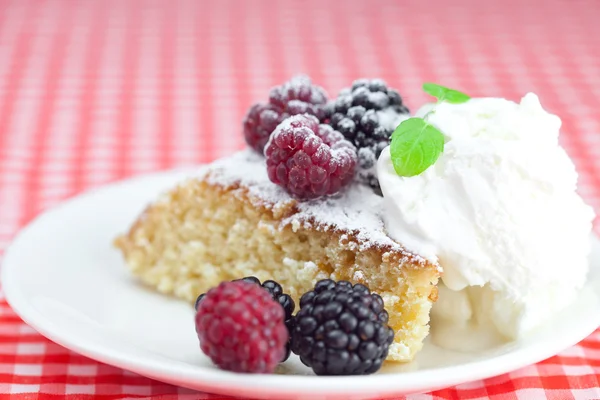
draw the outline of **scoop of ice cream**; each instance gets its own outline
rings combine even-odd
[[[461,291],[474,285],[487,289],[476,295],[466,292],[459,298],[441,295],[435,313],[446,308],[444,297],[467,308],[456,313],[455,319],[480,320],[482,315],[487,316],[504,336],[515,338],[530,330],[570,301],[586,278],[593,212],[576,193],[577,175],[574,165],[558,141],[561,120],[543,109],[537,96],[529,93],[519,103],[497,98],[476,98],[462,104],[440,103],[427,119],[445,135],[445,148],[436,163],[417,177],[401,177],[395,174],[388,146],[378,160],[378,175],[385,201],[385,223],[390,236],[418,254],[439,262],[444,271],[443,284],[452,291]],[[422,116],[432,109],[430,104],[417,111],[417,116]]]

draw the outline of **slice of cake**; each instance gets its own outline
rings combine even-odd
[[[389,325],[395,332],[394,342],[387,353],[390,360],[410,361],[421,347],[429,329],[429,312],[438,295],[436,285],[441,272],[438,265],[410,252],[386,234],[383,219],[383,201],[374,165],[382,149],[389,144],[393,130],[409,114],[399,94],[380,80],[357,80],[330,102],[324,90],[305,77],[297,77],[271,90],[268,102],[256,104],[250,108],[243,123],[244,137],[250,149],[213,163],[195,178],[182,183],[149,207],[128,232],[116,241],[131,271],[147,284],[164,293],[171,294],[192,302],[201,294],[222,282],[253,276],[261,280],[275,280],[298,302],[301,295],[312,289],[319,280],[326,278],[364,284],[382,297],[389,317]]]
[[[192,303],[198,295],[221,282],[248,276],[277,280],[297,302],[299,296],[313,287],[317,280],[324,278],[362,283],[382,296],[390,316],[389,324],[396,332],[395,341],[390,348],[388,360],[410,361],[421,346],[428,333],[429,311],[438,294],[436,286],[440,273],[439,267],[406,250],[386,234],[382,217],[383,199],[367,186],[354,182],[335,196],[308,201],[295,200],[281,187],[270,182],[264,158],[252,150],[246,150],[211,164],[195,178],[182,183],[148,207],[127,233],[116,240],[116,244],[122,251],[129,269],[145,283],[161,292],[174,295]]]

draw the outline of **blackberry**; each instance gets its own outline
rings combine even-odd
[[[376,372],[385,360],[394,337],[394,332],[387,324],[389,318],[382,299],[379,295],[370,292],[366,286],[359,284],[354,285],[346,281],[335,282],[327,279],[318,282],[312,291],[305,293],[300,300],[300,309],[295,318],[295,325],[292,331],[292,352],[300,356],[301,361],[319,375],[364,375]]]
[[[383,80],[377,79],[362,79],[354,81],[351,88],[342,90],[336,100],[330,102],[326,105],[322,122],[327,123],[342,134],[358,148],[358,175],[360,180],[366,183],[380,193],[379,185],[375,169],[377,159],[383,150],[390,142],[391,135],[399,123],[408,116],[409,110],[403,103],[401,97],[397,91],[389,88]]]
[[[235,280],[232,282],[242,281],[252,283],[260,286],[267,291],[276,302],[280,304],[284,311],[284,321],[290,335],[293,327],[294,320],[292,315],[295,308],[295,303],[289,294],[284,293],[280,284],[272,280],[266,280],[261,284],[260,280],[254,276],[250,276]],[[284,356],[281,362],[285,361],[289,358],[290,352],[290,341],[288,340],[286,347]],[[200,303],[207,294],[202,294],[196,299],[195,308],[197,310]]]
[[[301,75],[294,78],[280,86],[275,87],[271,90],[268,103],[262,103],[254,104],[249,110],[243,122],[244,134],[247,143],[258,152],[262,154],[267,141],[279,123],[290,116],[301,114],[308,114],[313,115],[320,119],[324,117],[324,107],[327,101],[327,95],[323,88],[312,84],[310,78]]]

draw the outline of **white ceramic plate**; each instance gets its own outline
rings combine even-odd
[[[6,253],[2,269],[3,286],[8,302],[23,319],[42,334],[68,348],[105,363],[124,368],[155,379],[190,388],[222,394],[277,399],[330,399],[377,398],[432,390],[501,374],[547,358],[585,338],[600,324],[600,241],[593,239],[594,249],[591,261],[592,270],[587,285],[573,304],[537,333],[525,340],[506,344],[484,352],[469,354],[441,350],[428,342],[413,363],[387,367],[373,376],[315,377],[295,357],[283,364],[277,374],[267,375],[235,374],[219,370],[200,352],[193,323],[193,309],[189,304],[157,294],[139,285],[126,271],[119,253],[111,245],[113,238],[126,229],[144,207],[162,191],[194,172],[190,171],[172,171],[138,178],[110,185],[70,200],[40,216],[20,233]]]

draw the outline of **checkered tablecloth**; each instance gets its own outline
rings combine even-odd
[[[502,96],[517,100],[529,90],[539,95],[545,107],[563,117],[562,142],[580,170],[580,192],[600,212],[600,0],[494,1],[392,0],[200,1],[48,0],[44,1],[0,0],[0,255],[19,228],[44,209],[82,191],[137,174],[209,161],[243,147],[241,120],[250,103],[266,98],[269,88],[300,72],[307,73],[333,95],[357,77],[382,77],[399,90],[412,110],[427,100],[419,87],[426,80],[461,89],[472,95]],[[223,398],[174,387],[90,360],[46,340],[21,321],[0,296],[0,399],[111,399],[151,397],[155,399],[216,399]],[[600,330],[581,343],[547,360],[509,374],[432,393],[407,397],[412,400],[451,399],[600,399]]]

